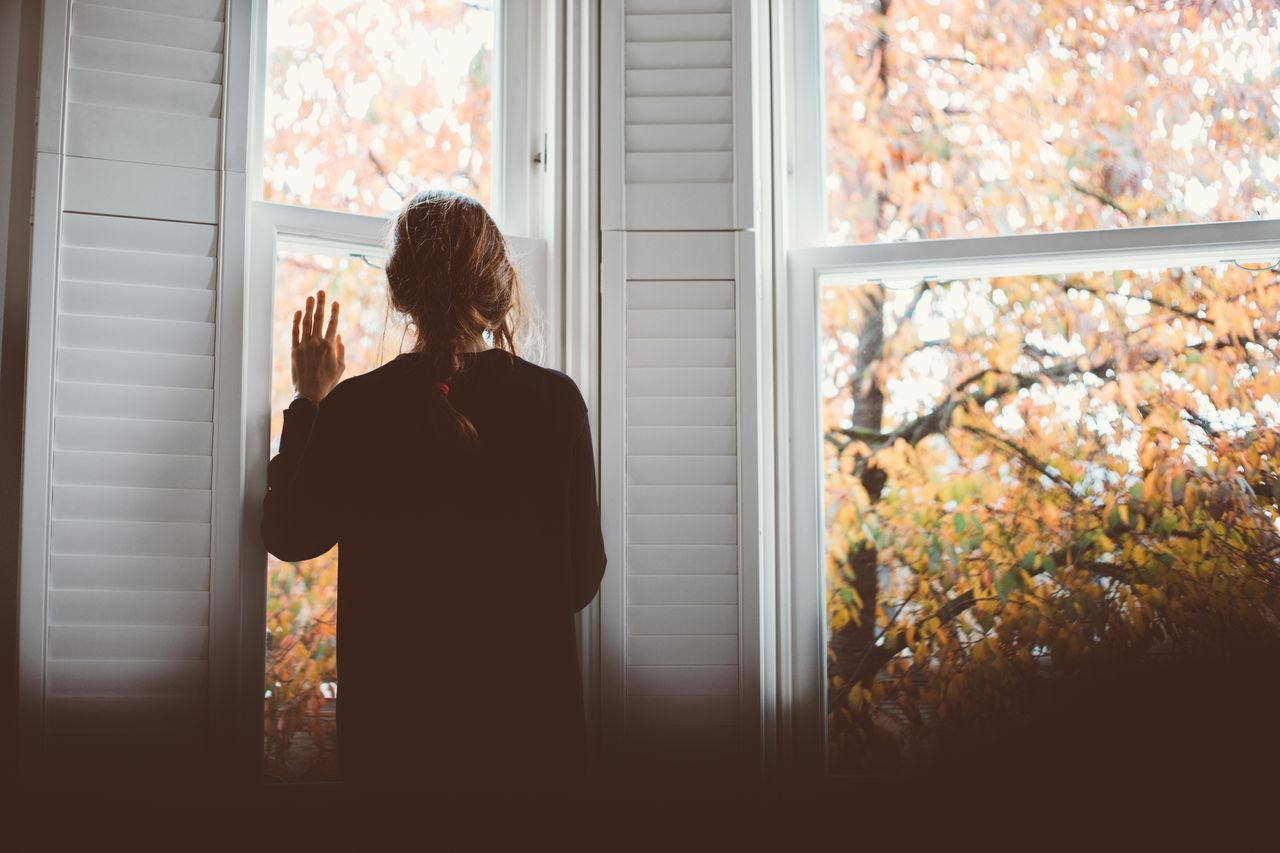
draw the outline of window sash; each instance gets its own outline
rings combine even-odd
[[[799,249],[789,252],[784,288],[786,321],[779,329],[786,343],[781,354],[786,365],[778,373],[779,448],[790,448],[777,458],[790,483],[789,508],[778,514],[780,551],[777,562],[792,569],[779,579],[779,664],[788,677],[779,678],[781,725],[792,745],[782,762],[794,779],[813,779],[827,774],[826,699],[826,624],[823,571],[824,531],[821,462],[820,295],[824,280],[834,276],[867,283],[966,277],[1104,271],[1221,263],[1273,263],[1280,254],[1280,219],[880,244]]]
[[[778,769],[785,781],[814,782],[827,774],[826,715],[826,635],[823,566],[824,539],[820,431],[819,296],[824,279],[835,276],[858,282],[892,283],[901,280],[1114,270],[1195,264],[1274,262],[1280,255],[1280,219],[1025,234],[1008,236],[826,246],[823,138],[823,93],[820,0],[792,0],[774,5],[774,139],[778,141],[776,183],[779,216],[774,242],[783,261],[775,269],[776,376],[774,405],[776,482],[788,499],[777,503],[774,606],[764,608],[764,635],[776,638],[776,666],[765,683],[775,683],[777,695],[764,700],[777,708]]]

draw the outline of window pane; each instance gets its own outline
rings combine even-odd
[[[292,564],[268,555],[267,642],[265,717],[265,754],[268,775],[287,780],[317,780],[337,778],[335,702],[337,686],[336,605],[337,605],[338,547],[315,559]],[[278,256],[275,289],[272,391],[271,454],[278,452],[283,412],[293,398],[290,357],[293,310],[304,307],[306,297],[324,289],[328,301],[339,300],[346,367],[343,378],[368,372],[399,352],[404,325],[396,315],[387,316],[386,287],[383,272],[358,259],[283,250]]]
[[[1243,0],[1208,3],[1021,0],[822,0],[827,220],[829,242],[842,243],[1088,229],[1280,216],[1280,12],[1275,3]]]
[[[271,0],[269,10],[264,134],[264,200],[377,215],[397,210],[404,199],[427,187],[449,188],[472,195],[487,206],[491,200],[491,160],[494,23],[492,3],[457,0],[321,0]]]
[[[1226,266],[955,280],[897,287],[826,280],[820,294],[829,755],[837,772],[891,771],[941,743],[941,720],[955,733],[969,719],[1012,719],[1025,690],[1055,678],[1169,653],[1173,637],[1183,650],[1276,638],[1280,603],[1276,566],[1280,547],[1280,276]]]

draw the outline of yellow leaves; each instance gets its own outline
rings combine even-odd
[[[870,706],[872,702],[872,692],[865,687],[859,684],[854,684],[849,691],[848,704],[855,713],[860,712],[865,708]]]
[[[988,360],[995,369],[1006,372],[1012,369],[1020,353],[1022,342],[1022,335],[1015,330],[998,338],[987,354]]]
[[[1140,464],[1144,470],[1150,470],[1153,466],[1157,457],[1159,447],[1153,442],[1147,442],[1141,453],[1139,458]]]

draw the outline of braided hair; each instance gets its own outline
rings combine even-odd
[[[386,272],[391,308],[410,319],[418,333],[411,351],[424,354],[424,367],[429,372],[432,407],[442,425],[467,445],[477,440],[475,425],[448,400],[448,385],[463,367],[462,351],[470,342],[487,335],[493,346],[516,355],[516,334],[523,321],[524,308],[521,281],[512,261],[505,239],[484,207],[473,198],[447,190],[424,190],[409,200],[392,222],[388,238]]]

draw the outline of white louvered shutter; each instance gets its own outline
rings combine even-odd
[[[666,775],[689,772],[737,774],[750,764],[757,702],[752,653],[755,555],[752,528],[756,519],[743,495],[742,423],[755,415],[742,407],[742,331],[754,294],[750,128],[750,3],[736,0],[606,0],[602,45],[602,304],[602,485],[610,569],[602,595],[602,702],[606,742],[624,772]]]
[[[41,123],[55,119],[62,131],[42,125],[37,171],[37,213],[29,361],[20,656],[25,757],[46,773],[110,768],[183,767],[201,773],[211,730],[211,611],[214,582],[215,424],[219,311],[235,302],[219,290],[240,285],[224,267],[243,247],[242,235],[221,233],[222,210],[243,199],[243,162],[230,180],[224,138],[224,58],[230,7],[247,19],[247,4],[217,0],[79,0],[47,4]],[[234,212],[233,225],[243,232],[241,213]]]

